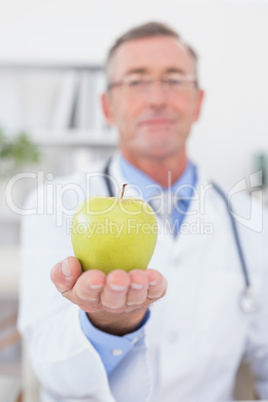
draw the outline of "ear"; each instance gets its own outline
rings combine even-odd
[[[106,121],[109,126],[113,125],[114,122],[112,114],[111,101],[109,94],[106,92],[101,95],[101,100],[102,108]]]
[[[199,119],[201,111],[201,108],[202,106],[205,93],[203,90],[199,89],[198,88],[197,94],[196,105],[194,117],[194,121],[197,121]]]

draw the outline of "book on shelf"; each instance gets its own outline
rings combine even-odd
[[[76,103],[76,99],[78,95],[79,81],[79,73],[75,71],[68,71],[64,72],[60,78],[59,86],[54,104],[52,107],[52,112],[50,120],[49,127],[53,129],[66,129],[70,128],[73,114],[75,109]]]
[[[105,124],[105,120],[101,108],[101,95],[104,89],[104,77],[102,71],[84,71],[80,72],[69,72],[64,74],[61,80],[50,124],[51,129],[71,129],[83,132],[89,131],[94,134],[94,138],[102,137],[107,128]]]

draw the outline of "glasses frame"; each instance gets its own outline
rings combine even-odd
[[[127,82],[127,77],[125,77],[125,78],[121,80],[108,83],[107,87],[107,91],[109,92],[114,89],[117,88],[123,88],[126,92],[130,90],[131,90],[131,88],[129,84],[129,82]],[[170,80],[163,78],[152,78],[152,76],[146,76],[148,77],[145,81],[146,81],[147,87],[146,89],[142,89],[142,92],[145,93],[149,91],[149,86],[152,86],[152,84],[157,82],[161,83],[162,89],[165,90],[169,90],[164,87],[164,85],[169,85],[168,81]],[[198,83],[196,75],[192,74],[181,74],[181,78],[182,78],[184,85],[185,83],[190,84],[194,84],[197,89],[198,87]]]

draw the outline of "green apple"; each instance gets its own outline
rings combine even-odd
[[[156,217],[151,207],[144,201],[138,198],[132,197],[123,197],[125,184],[120,197],[93,196],[88,198],[80,204],[75,212],[72,223],[71,234],[72,243],[75,256],[81,263],[83,270],[98,269],[108,273],[115,269],[122,269],[128,272],[133,269],[146,269],[153,254],[157,239],[157,229],[158,229]]]

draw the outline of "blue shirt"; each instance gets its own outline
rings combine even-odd
[[[196,171],[196,166],[189,161],[182,175],[168,188],[164,188],[140,170],[127,161],[121,155],[120,160],[120,167],[123,175],[130,184],[138,185],[138,187],[141,192],[140,197],[150,204],[154,197],[161,191],[165,193],[170,192],[171,197],[175,196],[177,200],[171,214],[172,229],[171,227],[173,236],[176,237],[182,224],[184,219],[194,192],[194,188],[196,187],[197,176]]]
[[[85,312],[80,310],[79,314],[81,327],[84,333],[99,354],[102,360],[108,376],[118,364],[139,341],[143,339],[144,335],[144,327],[150,316],[150,312],[148,309],[144,318],[137,330],[123,336],[115,336],[101,331],[92,325]],[[165,189],[161,188],[164,191],[170,191],[178,197],[178,208],[174,208],[172,212],[172,222],[174,225],[173,234],[175,237],[178,233],[190,203],[196,183],[196,169],[194,165],[188,161],[185,171],[173,185]],[[131,184],[138,184],[142,192],[141,197],[148,202],[159,192],[160,185],[127,161],[121,155],[120,160],[120,169],[127,182]]]
[[[130,333],[123,336],[118,336],[106,333],[98,329],[92,325],[86,314],[83,310],[79,310],[81,328],[88,339],[97,351],[101,358],[107,373],[109,375],[118,364],[127,354],[139,341],[143,339],[144,335],[144,325],[148,320],[150,316],[150,312],[148,309],[139,327],[136,331]]]

